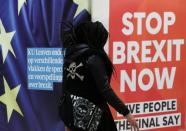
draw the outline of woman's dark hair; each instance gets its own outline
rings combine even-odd
[[[64,22],[64,20],[61,24],[61,34],[59,35],[61,35],[60,39],[61,37],[62,46],[63,48],[67,48],[77,43],[75,31],[73,25],[70,21]]]
[[[84,22],[76,26],[74,31],[75,31],[76,38],[77,44],[83,43],[86,44],[100,56],[103,60],[105,64],[108,77],[109,77],[109,81],[110,81],[114,68],[114,67],[108,56],[104,50],[104,48],[103,48],[106,43],[108,36],[108,32],[105,28],[101,22]]]

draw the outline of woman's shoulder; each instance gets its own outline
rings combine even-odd
[[[94,54],[89,55],[86,60],[86,63],[90,66],[97,66],[102,65],[103,67],[103,60],[102,59],[98,54],[94,53]]]

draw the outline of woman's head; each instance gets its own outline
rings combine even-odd
[[[79,24],[75,27],[74,28],[71,22],[63,22],[61,28],[61,38],[63,43],[63,47],[69,47],[72,45],[74,45],[81,44],[81,43],[89,45],[89,47],[97,49],[103,49],[104,46],[106,42],[108,37],[108,33],[107,31],[101,22],[96,22],[86,21],[88,22],[83,22]]]
[[[105,28],[101,22],[86,22],[79,24],[76,28],[75,26],[75,31],[77,42],[78,43],[82,43],[87,44],[90,48],[94,49],[94,50],[103,60],[105,64],[108,76],[109,76],[109,80],[110,79],[114,68],[112,63],[109,58],[105,52],[103,48],[105,45],[108,38],[108,32]]]

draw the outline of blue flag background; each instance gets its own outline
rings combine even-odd
[[[79,15],[74,18],[78,5],[70,0],[0,0],[0,69],[0,131],[64,131],[64,126],[58,115],[58,111],[57,107],[60,94],[61,90],[61,83],[55,85],[53,91],[41,91],[29,90],[27,86],[27,48],[40,47],[61,47],[62,45],[60,41],[60,25],[62,21],[72,21],[75,25],[80,22],[84,20],[89,19],[89,13],[85,10],[81,11]]]

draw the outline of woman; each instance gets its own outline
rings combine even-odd
[[[67,127],[72,131],[118,131],[115,124],[110,110],[108,104],[112,106],[114,109],[127,118],[130,123],[132,128],[136,131],[139,130],[136,122],[134,118],[130,113],[128,109],[124,103],[119,99],[110,86],[110,82],[113,71],[113,66],[103,48],[107,40],[108,32],[100,22],[85,22],[78,25],[74,28],[69,23],[62,27],[62,36],[63,44],[64,48],[66,48],[64,61],[63,80],[63,93],[68,91],[71,101],[66,103],[72,105],[72,112],[69,116],[68,120],[65,120],[68,116],[65,119],[62,114],[61,117]],[[65,114],[63,109],[60,113],[67,115],[67,113],[71,112],[69,108]]]

